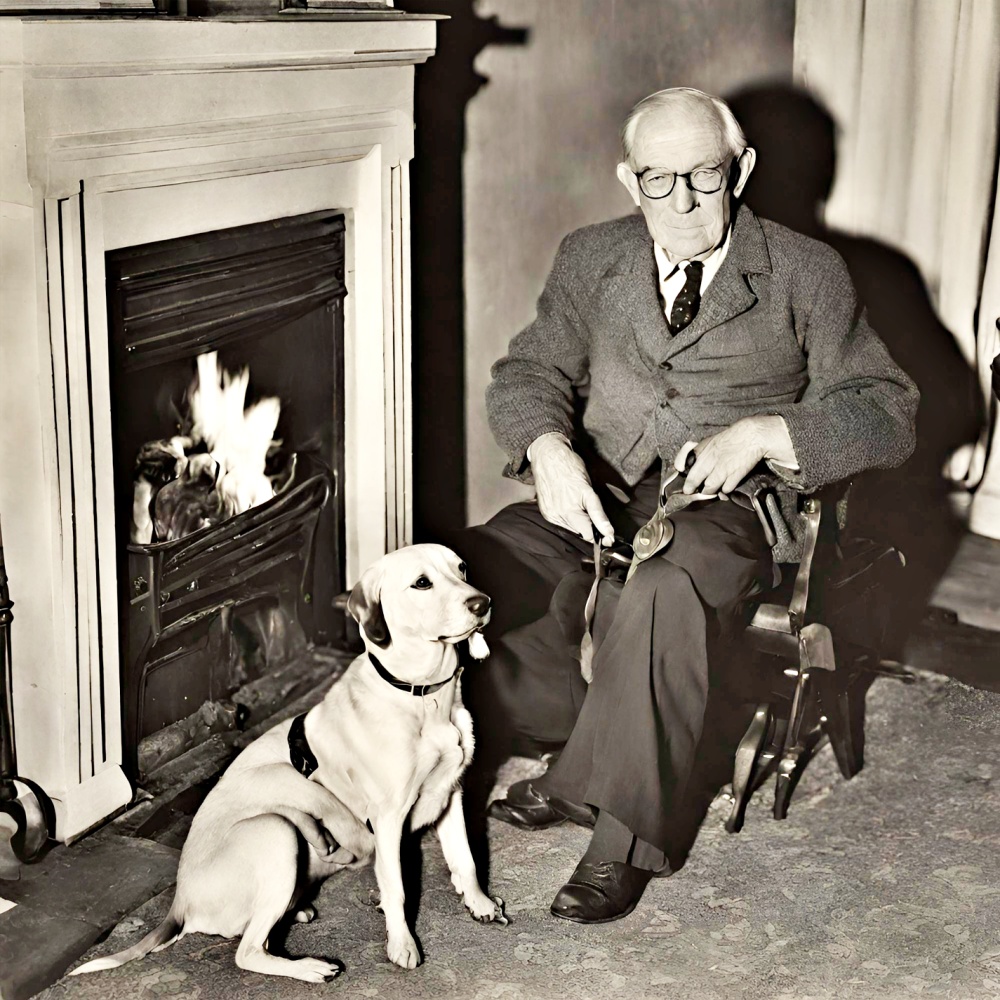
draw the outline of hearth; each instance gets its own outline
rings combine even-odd
[[[345,229],[343,215],[320,212],[109,251],[106,256],[120,619],[122,665],[124,766],[132,778],[140,778],[139,741],[195,712],[204,702],[222,700],[242,685],[281,668],[312,644],[342,641],[344,620],[332,602],[344,587],[343,526],[344,409],[343,340]],[[150,486],[146,461],[150,441],[170,438],[202,453],[180,458],[179,469],[199,461],[211,497],[218,499],[211,479],[225,476],[223,442],[210,449],[216,434],[197,425],[235,418],[220,434],[245,434],[244,404],[271,420],[264,430],[278,491],[275,497],[216,523],[195,517],[184,537],[167,537],[161,519],[143,520],[143,505],[162,510],[159,498],[184,480]],[[196,362],[202,384],[192,381]],[[199,513],[200,503],[182,498]],[[204,413],[211,402],[219,412]]]

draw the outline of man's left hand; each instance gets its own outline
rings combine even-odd
[[[686,476],[683,492],[687,493],[730,494],[761,460],[767,458],[792,466],[797,462],[784,418],[776,415],[761,415],[741,419],[724,430],[695,444],[696,461]],[[675,460],[675,468],[683,472],[683,464],[690,450],[690,442],[681,449]]]

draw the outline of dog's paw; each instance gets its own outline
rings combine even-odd
[[[357,860],[355,855],[345,847],[339,845],[330,852],[325,860],[332,864],[345,866],[351,864]]]
[[[474,899],[466,897],[464,901],[466,906],[474,920],[481,923],[494,923],[505,927],[510,922],[504,911],[504,901],[499,897],[490,898],[483,893],[478,897]]]
[[[295,971],[295,978],[308,982],[318,983],[327,982],[338,976],[343,969],[340,965],[316,958],[306,957],[294,961]]]
[[[387,944],[387,955],[390,961],[401,968],[410,969],[416,968],[420,963],[420,956],[418,947],[412,936],[408,932],[398,937],[389,937]]]
[[[317,915],[315,908],[310,904],[299,909],[294,915],[294,921],[300,923],[308,923],[315,919]]]

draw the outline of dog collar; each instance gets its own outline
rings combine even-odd
[[[318,769],[319,763],[312,751],[307,740],[304,726],[306,714],[304,713],[293,719],[287,738],[291,763],[297,771],[308,777]]]
[[[413,696],[421,696],[433,693],[442,688],[459,676],[462,671],[461,664],[455,671],[452,676],[443,681],[432,684],[422,685],[416,685],[401,680],[397,678],[383,666],[376,656],[369,651],[368,657],[378,675],[385,681],[397,689],[410,692]]]

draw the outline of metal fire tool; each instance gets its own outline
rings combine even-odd
[[[47,800],[41,789],[17,774],[13,724],[11,637],[12,609],[3,555],[2,533],[0,533],[0,879],[17,880],[20,876],[20,862],[30,862],[38,856],[49,837],[46,810]]]

